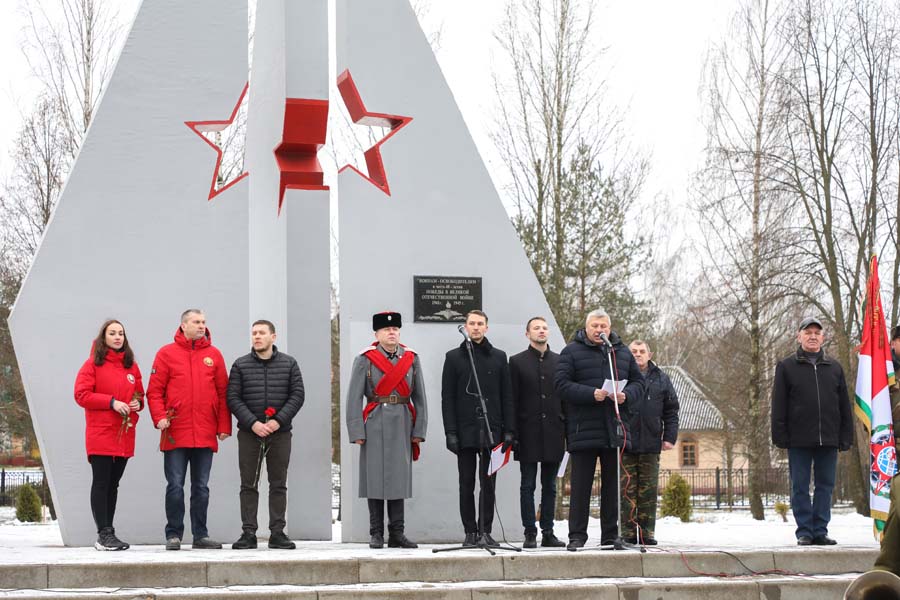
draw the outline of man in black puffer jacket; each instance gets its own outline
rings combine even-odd
[[[271,321],[259,320],[252,324],[252,351],[236,360],[232,366],[227,393],[227,405],[238,421],[238,447],[241,484],[240,499],[243,533],[232,546],[233,550],[257,548],[258,485],[263,459],[265,459],[269,484],[269,548],[294,549],[295,545],[284,532],[287,494],[287,474],[291,451],[291,424],[304,402],[304,387],[298,363],[294,358],[277,350],[275,328]]]
[[[630,418],[626,426],[631,437],[630,449],[623,454],[622,465],[621,534],[625,542],[656,546],[655,529],[658,489],[660,451],[673,449],[677,439],[679,404],[676,392],[670,378],[651,359],[652,353],[648,344],[642,340],[635,340],[628,346],[644,378],[646,389],[642,397],[630,407]]]
[[[457,456],[460,512],[465,534],[463,546],[476,546],[480,535],[486,545],[493,547],[500,546],[491,536],[494,507],[494,476],[487,476],[490,459],[489,443],[481,437],[483,417],[467,349],[464,341],[460,346],[447,352],[442,373],[442,410],[447,448]],[[509,369],[506,353],[492,346],[485,336],[487,329],[487,316],[480,309],[467,313],[465,329],[472,342],[474,362],[487,410],[488,420],[495,445],[502,442],[507,449],[514,442],[515,418]],[[476,457],[479,463],[480,495],[483,501],[481,516],[482,527],[479,532],[474,497]]]
[[[602,309],[597,309],[587,315],[585,328],[577,332],[574,339],[561,352],[555,376],[556,390],[566,404],[567,424],[567,446],[571,459],[571,483],[568,550],[574,551],[586,544],[590,497],[597,459],[600,458],[601,472],[600,510],[601,514],[601,544],[611,545],[619,535],[617,524],[619,506],[617,472],[618,448],[623,446],[626,436],[617,417],[614,402],[618,402],[623,421],[627,420],[628,405],[637,401],[644,393],[644,383],[639,369],[630,351],[611,330],[611,317]],[[627,384],[613,396],[603,386],[613,378],[609,368],[610,352],[618,383],[627,380]]]

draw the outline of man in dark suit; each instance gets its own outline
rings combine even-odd
[[[487,473],[490,463],[490,445],[482,426],[484,418],[470,361],[467,346],[468,341],[464,341],[460,346],[447,352],[442,373],[442,409],[447,448],[457,456],[460,512],[465,534],[463,546],[476,546],[480,535],[489,547],[500,547],[491,535],[494,507],[494,476],[488,477]],[[466,315],[465,331],[472,344],[473,360],[484,398],[491,434],[495,444],[502,441],[506,449],[514,442],[515,425],[509,369],[506,353],[492,346],[485,336],[488,319],[484,312],[475,309]],[[479,463],[480,498],[482,505],[481,519],[477,521],[474,496],[476,459]]]
[[[534,499],[538,468],[540,464],[541,480],[540,524],[542,533],[541,547],[561,547],[565,545],[553,533],[557,489],[556,477],[565,448],[565,427],[561,401],[555,392],[553,379],[559,355],[549,349],[548,341],[549,327],[544,317],[534,317],[526,324],[526,336],[529,342],[528,349],[509,358],[510,372],[518,438],[515,458],[520,464],[521,479],[520,488],[520,508],[525,537],[523,548],[536,548],[537,531]]]

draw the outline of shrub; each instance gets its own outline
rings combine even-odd
[[[662,494],[661,514],[664,516],[674,516],[679,518],[683,522],[689,522],[692,510],[691,503],[691,488],[685,479],[677,474],[672,474]]]
[[[41,521],[41,502],[39,497],[33,486],[27,484],[19,487],[16,500],[16,518],[21,522],[37,522]]]
[[[788,522],[787,515],[790,506],[786,503],[781,501],[776,501],[774,507],[775,513],[782,517],[783,522]]]

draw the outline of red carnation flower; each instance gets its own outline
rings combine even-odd
[[[272,407],[267,407],[264,412],[265,416],[269,417],[273,417],[276,413],[276,410]]]

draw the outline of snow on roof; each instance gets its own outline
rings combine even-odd
[[[720,430],[724,428],[724,423],[721,413],[707,398],[696,383],[680,366],[660,366],[659,368],[665,372],[671,380],[679,400],[679,431],[714,430]]]

